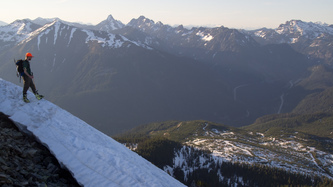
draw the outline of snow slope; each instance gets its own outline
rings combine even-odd
[[[22,100],[22,88],[0,78],[0,111],[10,116],[12,120],[24,126],[40,140],[55,155],[59,162],[69,169],[78,182],[86,187],[91,186],[125,186],[127,187],[132,186],[143,187],[152,186],[161,187],[166,186],[175,187],[184,185],[167,174],[121,144],[117,142],[61,108],[45,100],[38,101],[31,92],[28,92],[28,97],[32,103],[24,103]]]

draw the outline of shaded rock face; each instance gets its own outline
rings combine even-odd
[[[72,176],[68,170],[61,168],[55,157],[51,154],[47,148],[42,145],[33,138],[19,131],[15,125],[7,116],[0,112],[0,186],[80,186]]]

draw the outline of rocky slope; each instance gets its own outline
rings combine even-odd
[[[79,186],[68,170],[61,168],[55,157],[50,153],[48,149],[35,140],[35,138],[20,131],[8,117],[0,112],[0,186],[58,186]]]

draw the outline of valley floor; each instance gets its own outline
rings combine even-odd
[[[265,137],[264,134],[255,134],[256,138],[249,138],[253,136],[253,133],[248,136],[241,135],[233,132],[220,132],[216,130],[213,132],[207,132],[206,138],[202,137],[186,142],[187,145],[211,151],[213,156],[215,156],[217,160],[227,161],[240,163],[259,164],[266,165],[272,167],[281,168],[292,172],[301,173],[307,175],[313,175],[324,176],[333,180],[333,155],[331,154],[303,144],[301,139],[297,138],[297,135],[286,138],[281,138]]]

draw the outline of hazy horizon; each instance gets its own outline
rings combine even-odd
[[[106,19],[110,15],[126,25],[131,19],[136,19],[142,15],[156,22],[160,21],[164,24],[173,26],[177,25],[192,26],[205,26],[214,27],[223,26],[236,29],[276,28],[281,24],[291,20],[300,20],[308,22],[322,22],[330,25],[333,24],[333,1],[327,0],[282,0],[278,1],[274,0],[237,0],[233,1],[221,0],[209,0],[204,2],[196,0],[192,1],[188,0],[177,1],[173,0],[165,2],[164,1],[150,0],[137,1],[133,0],[122,1],[116,0],[96,0],[92,1],[86,0],[51,0],[47,1],[37,0],[32,0],[28,2],[22,0],[4,1],[0,9],[0,20],[8,24],[18,20],[28,18],[33,20],[39,17],[46,18],[54,18],[56,17],[69,22],[76,22],[95,25]]]

